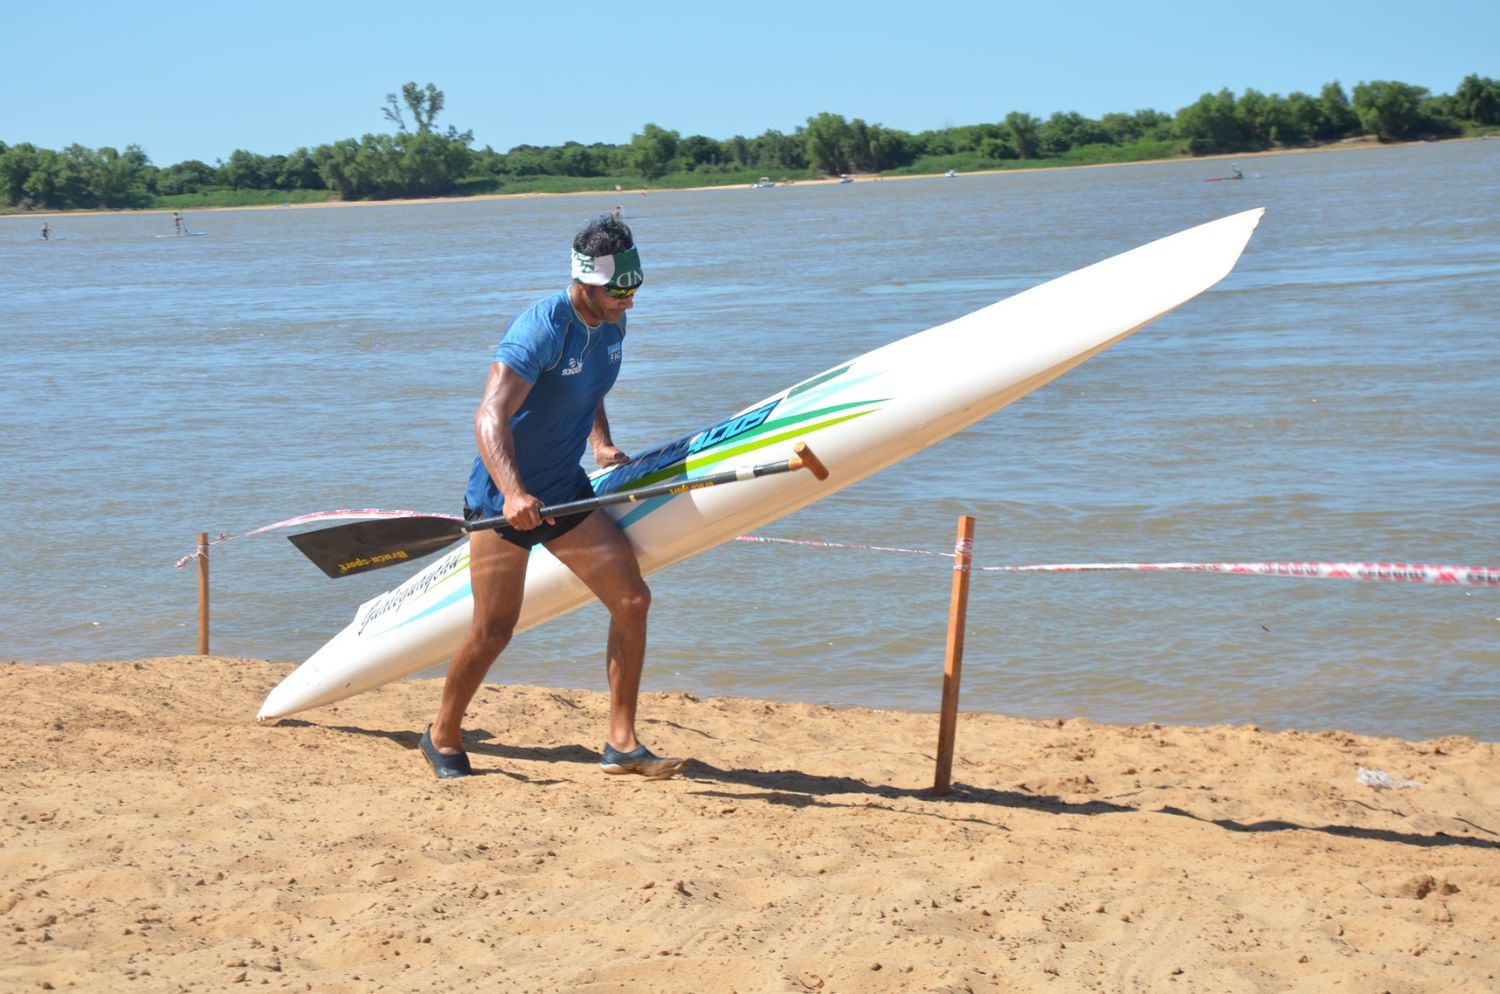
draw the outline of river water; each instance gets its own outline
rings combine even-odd
[[[617,443],[633,452],[699,427],[847,358],[1161,235],[1257,205],[1268,212],[1237,269],[1218,287],[978,426],[758,533],[768,537],[951,551],[957,515],[977,517],[976,565],[1094,562],[1349,560],[1500,566],[1500,220],[1490,199],[1500,186],[1500,140],[1244,159],[1244,181],[1204,182],[1225,166],[1205,161],[833,185],[187,214],[195,238],[173,237],[169,214],[53,217],[49,244],[34,219],[0,218],[0,586],[0,658],[40,663],[190,653],[196,649],[196,571],[173,568],[201,531],[234,535],[297,514],[350,506],[456,512],[473,450],[470,422],[496,336],[511,314],[564,282],[569,239],[588,217],[620,204],[639,241],[649,279],[632,314],[630,355],[608,404]],[[989,574],[973,576],[961,706],[1028,717],[1325,729],[1425,738],[1457,733],[1500,741],[1500,589],[1192,574]],[[939,701],[951,567],[940,557],[734,542],[656,575],[647,689],[932,711]],[[216,545],[212,559],[214,653],[299,661],[345,624],[358,604],[404,578],[398,568],[330,582],[275,532]],[[499,681],[602,688],[605,617],[597,605],[520,636],[491,674]]]

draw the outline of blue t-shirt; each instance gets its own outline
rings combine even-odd
[[[618,324],[604,323],[591,331],[578,317],[565,290],[536,303],[512,319],[492,357],[531,384],[530,392],[510,422],[519,473],[528,490],[546,505],[574,499],[586,475],[579,465],[588,441],[598,404],[615,382],[622,358],[626,322],[623,316]],[[487,517],[503,514],[503,498],[480,457],[476,455],[466,493],[467,506]]]

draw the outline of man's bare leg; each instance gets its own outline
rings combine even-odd
[[[636,708],[645,651],[650,592],[640,572],[634,552],[613,519],[597,510],[571,531],[547,544],[547,548],[585,583],[611,614],[606,656],[611,702],[611,715],[608,742],[617,749],[628,752],[639,746],[635,733]]]
[[[510,640],[520,613],[524,594],[525,575],[530,552],[503,539],[492,529],[472,533],[470,537],[470,574],[473,596],[473,617],[469,633],[448,667],[438,713],[430,729],[431,740],[441,753],[454,753],[462,749],[461,729],[465,713],[489,669]]]
[[[547,544],[548,550],[580,577],[611,613],[605,661],[610,689],[610,722],[607,744],[619,753],[632,753],[641,747],[635,728],[639,690],[645,655],[647,623],[651,594],[641,574],[634,552],[618,525],[605,513],[597,511],[572,530]],[[652,763],[625,770],[651,776],[669,776],[681,770],[684,761],[652,758]]]

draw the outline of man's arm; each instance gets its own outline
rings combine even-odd
[[[596,462],[602,469],[629,461],[629,456],[619,449],[613,444],[604,404],[602,400],[597,404],[590,440]]]
[[[527,490],[517,468],[513,436],[508,423],[529,394],[532,385],[503,363],[496,362],[491,364],[483,395],[474,417],[476,440],[481,459],[504,499],[502,513],[510,524],[519,530],[528,530],[539,526],[543,520],[538,513],[543,503]]]

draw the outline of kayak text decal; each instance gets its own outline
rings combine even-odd
[[[359,620],[357,631],[360,636],[376,620],[399,610],[403,605],[427,592],[433,585],[445,579],[462,566],[468,555],[468,546],[463,546],[449,554],[404,584],[375,600],[368,611]]]
[[[631,462],[594,481],[595,493],[602,494],[616,492],[639,480],[683,462],[697,452],[728,441],[760,427],[780,403],[779,398],[758,408],[726,420],[698,433],[684,436],[638,457]]]

